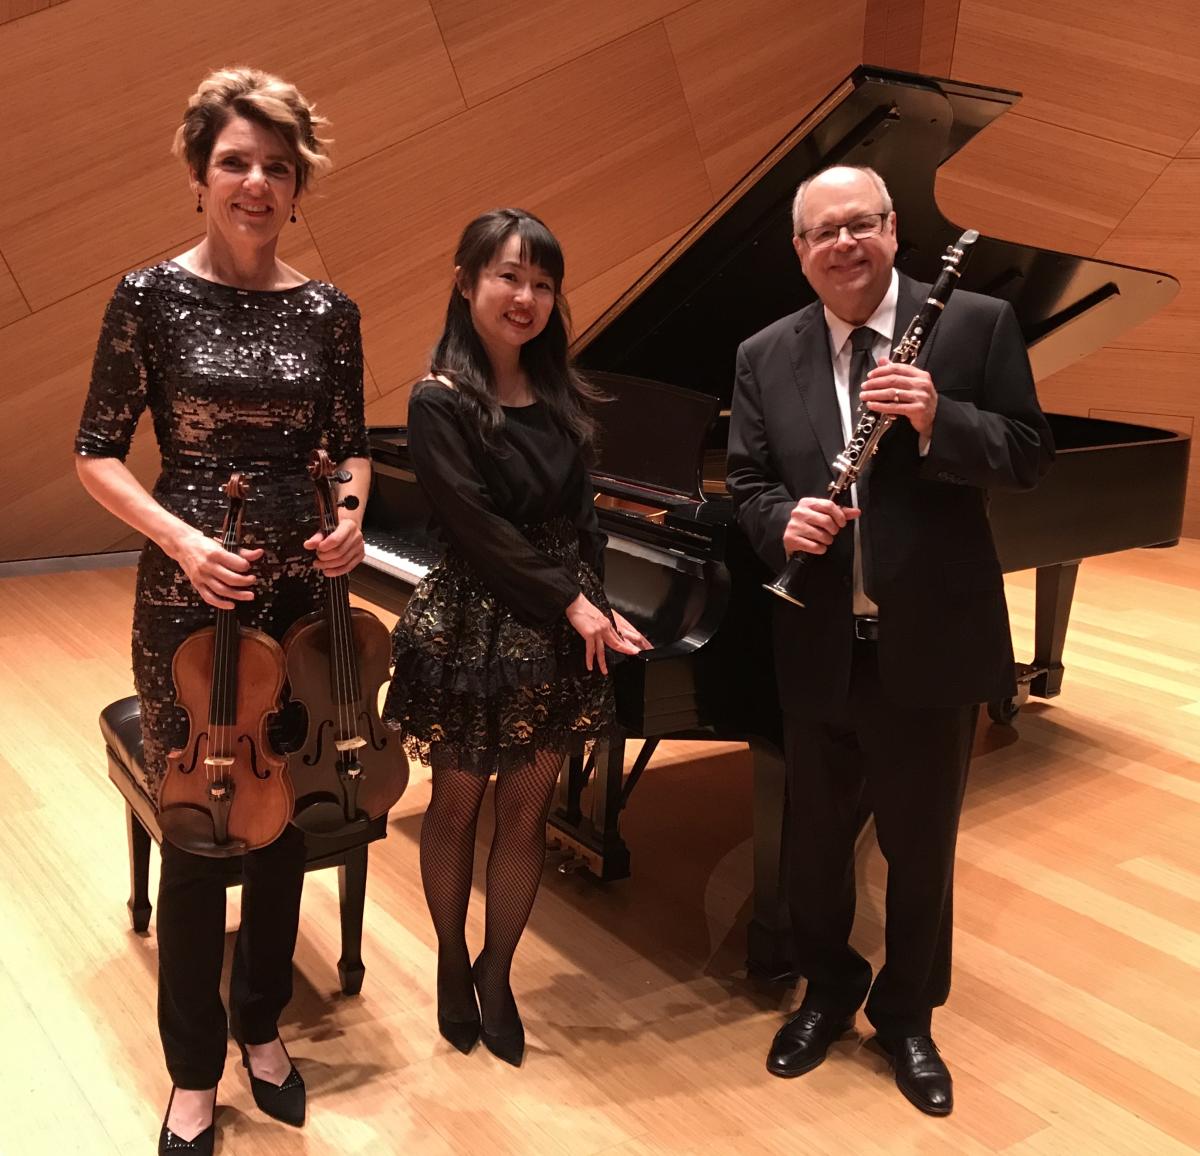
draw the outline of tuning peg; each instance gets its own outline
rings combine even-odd
[[[343,469],[338,469],[332,476],[334,481],[340,484],[346,483],[352,480],[352,476],[350,472]]]
[[[352,511],[358,508],[360,502],[358,497],[353,495],[349,495],[338,502],[338,506]]]

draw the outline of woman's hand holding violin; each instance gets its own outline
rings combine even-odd
[[[236,554],[226,550],[216,540],[189,526],[176,547],[169,552],[185,573],[193,586],[206,603],[220,609],[232,609],[237,601],[251,601],[254,597],[252,587],[256,580],[250,572],[251,564],[263,556],[263,549],[240,548]]]
[[[365,557],[365,545],[360,525],[354,517],[343,517],[333,532],[324,536],[318,532],[304,542],[304,547],[317,553],[314,564],[328,579],[350,573]]]

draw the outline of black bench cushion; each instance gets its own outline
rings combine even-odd
[[[138,696],[134,695],[113,702],[104,708],[100,715],[100,729],[107,745],[142,792],[148,795],[143,760],[143,744]]]

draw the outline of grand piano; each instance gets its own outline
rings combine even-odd
[[[754,893],[748,947],[750,969],[769,976],[788,972],[791,951],[779,867],[786,840],[780,718],[772,670],[764,570],[736,526],[724,484],[724,454],[736,348],[743,338],[814,298],[791,248],[790,200],[799,181],[830,163],[869,164],[882,174],[893,194],[899,225],[898,267],[915,278],[933,281],[943,249],[963,231],[940,214],[933,194],[936,170],[1020,97],[1012,92],[866,67],[856,70],[576,340],[575,353],[581,367],[613,399],[599,408],[602,453],[593,475],[601,524],[607,533],[606,586],[610,600],[648,635],[656,649],[620,662],[613,670],[621,737],[567,763],[547,835],[606,881],[629,875],[631,857],[620,833],[620,815],[661,738],[746,741],[754,760]],[[1027,694],[1050,698],[1061,690],[1063,647],[1080,559],[1119,550],[1173,544],[1181,531],[1189,442],[1183,435],[1139,425],[1051,414],[1059,460],[1036,492],[994,495],[989,514],[1004,569],[1037,569],[1035,655],[1017,668],[1018,699],[988,705],[994,720],[1008,723]],[[962,286],[1007,299],[1015,307],[1038,379],[1084,356],[1163,306],[1179,288],[1171,277],[981,236]],[[375,479],[366,517],[367,563],[355,572],[358,592],[398,611],[439,552],[409,461],[404,428],[372,430]],[[626,737],[646,739],[629,773],[623,770]]]

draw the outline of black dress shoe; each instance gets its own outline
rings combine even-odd
[[[192,1156],[213,1156],[215,1143],[215,1117],[216,1093],[214,1089],[213,1106],[213,1121],[204,1129],[190,1140],[185,1140],[169,1128],[167,1123],[176,1090],[173,1086],[158,1141],[158,1156],[166,1156],[173,1153],[188,1153]]]
[[[953,1092],[951,1075],[931,1037],[925,1035],[905,1037],[891,1040],[876,1036],[877,1044],[893,1064],[896,1085],[912,1104],[927,1114],[940,1117],[949,1115],[953,1108]]]
[[[480,1038],[488,1050],[498,1058],[515,1067],[521,1066],[525,1046],[525,1036],[522,1022],[510,986],[506,992],[505,1007],[495,1010],[491,1017],[485,1004],[480,978],[484,957],[482,953],[471,967],[481,1011],[481,1023]],[[488,1027],[490,1018],[492,1026]]]
[[[837,1039],[853,1030],[853,1016],[840,1018],[826,1012],[803,1007],[775,1034],[766,1063],[768,1071],[774,1075],[787,1078],[799,1076],[812,1070],[825,1060],[829,1046]]]
[[[294,1064],[290,1066],[289,1072],[281,1086],[256,1077],[251,1066],[248,1051],[245,1045],[239,1042],[243,1065],[248,1073],[253,1097],[256,1104],[264,1113],[272,1118],[296,1127],[302,1126],[305,1120],[306,1108],[306,1090],[304,1082]]]

